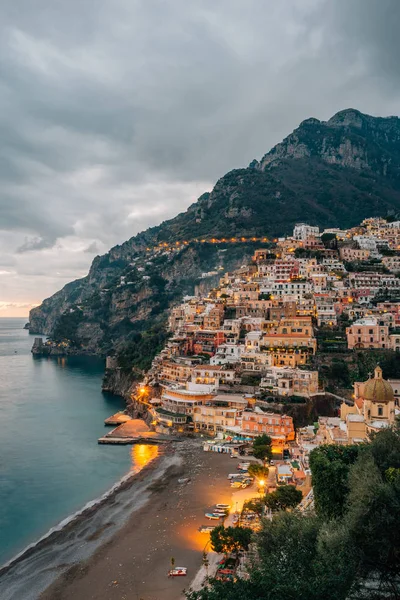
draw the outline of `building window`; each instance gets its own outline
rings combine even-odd
[[[378,406],[378,416],[381,416],[379,417],[383,416],[383,408],[382,406]]]

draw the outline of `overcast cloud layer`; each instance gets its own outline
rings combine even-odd
[[[374,115],[399,114],[400,1],[392,0],[181,0],[3,0],[0,9],[0,315],[27,315],[29,307],[62,287],[66,282],[86,274],[92,258],[140,231],[182,211],[229,169],[244,166],[265,153],[309,115],[325,120],[342,108],[353,107]]]

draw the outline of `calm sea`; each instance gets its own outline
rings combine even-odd
[[[34,339],[23,327],[26,319],[0,319],[0,565],[85,504],[100,496],[133,467],[130,447],[99,446],[96,441],[104,432],[104,419],[124,407],[123,399],[101,392],[101,382],[104,366],[102,361],[95,359],[70,357],[66,359],[34,358],[30,351]]]

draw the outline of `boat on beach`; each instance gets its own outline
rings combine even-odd
[[[185,567],[177,567],[173,569],[170,569],[168,573],[168,577],[185,576],[187,575],[187,568]]]

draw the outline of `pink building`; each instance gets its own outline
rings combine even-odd
[[[367,317],[355,321],[351,326],[346,328],[347,341],[349,349],[360,348],[390,348],[389,327],[382,322],[375,318]]]

